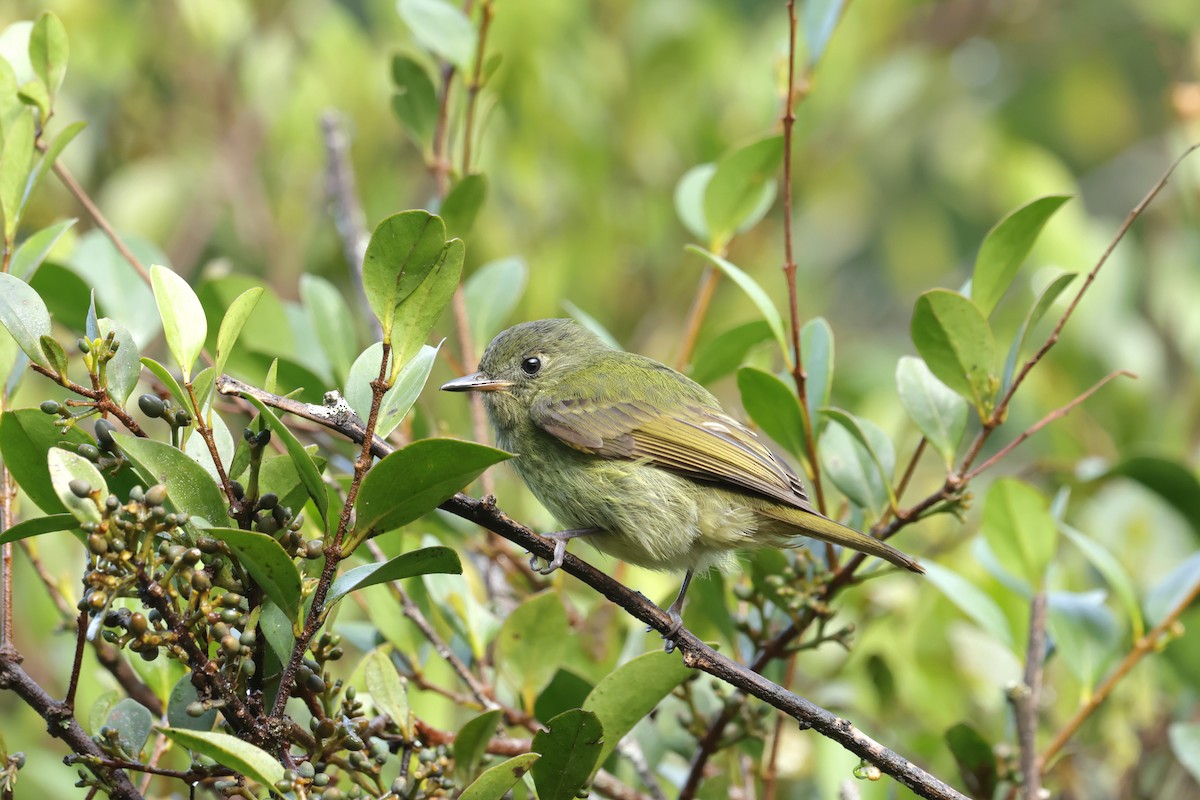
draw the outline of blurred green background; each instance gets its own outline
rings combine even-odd
[[[837,341],[833,402],[883,426],[905,461],[919,435],[897,403],[893,375],[897,356],[914,352],[907,332],[913,301],[929,287],[961,288],[983,235],[1008,211],[1043,193],[1077,195],[1048,225],[1016,287],[994,317],[996,330],[1014,331],[1036,293],[1056,272],[1090,270],[1122,220],[1177,154],[1200,137],[1200,33],[1194,0],[883,2],[850,4],[797,111],[794,187],[800,315],[829,319]],[[81,118],[89,123],[64,160],[119,230],[159,245],[169,264],[195,284],[230,273],[254,276],[294,302],[302,273],[320,274],[354,295],[327,201],[320,115],[335,108],[352,136],[352,159],[369,225],[398,210],[436,203],[425,156],[392,115],[390,61],[397,52],[424,58],[390,2],[191,0],[8,1],[0,12],[0,29],[49,9],[60,15],[70,35],[71,59],[57,124]],[[467,273],[492,260],[516,255],[528,263],[528,288],[509,321],[563,315],[563,299],[591,314],[626,347],[672,363],[704,263],[682,249],[691,239],[673,209],[675,184],[688,169],[777,130],[786,43],[784,3],[617,0],[601,3],[499,0],[487,49],[503,58],[482,99],[483,139],[475,162],[488,179],[490,195],[467,241]],[[1136,455],[1161,456],[1194,482],[1200,427],[1196,366],[1200,363],[1200,160],[1192,159],[1139,223],[1102,273],[1048,361],[1035,373],[1011,410],[1008,438],[1117,368],[1135,371],[1023,446],[994,473],[1019,475],[1048,491],[1072,490],[1066,519],[1114,552],[1144,598],[1198,545],[1198,525],[1138,481],[1090,479]],[[860,623],[852,653],[828,647],[805,657],[795,690],[845,712],[877,738],[951,779],[954,767],[940,739],[946,727],[969,718],[992,740],[1012,739],[1002,688],[1019,675],[1019,661],[928,584],[890,580],[843,597],[844,618]],[[1139,667],[1083,731],[1048,785],[1072,797],[1198,796],[1166,749],[1166,724],[1197,719],[1200,642],[1191,630],[1163,656]],[[1023,642],[1025,605],[976,561],[974,512],[964,524],[945,516],[904,531],[899,546],[962,572],[999,602]],[[816,736],[789,733],[781,762],[795,797],[831,797],[857,760]],[[734,242],[729,255],[786,307],[779,203],[764,221]],[[1048,666],[1044,735],[1055,730],[1091,687],[1059,660]],[[33,673],[51,678],[72,643],[41,625],[22,624],[18,640]],[[416,430],[471,435],[464,402],[426,389]],[[68,216],[82,217],[68,239],[90,226],[63,186],[48,179],[24,220],[29,232]],[[726,283],[719,288],[699,341],[757,317],[746,296]],[[496,475],[503,508],[543,530],[552,524],[506,470]],[[1056,588],[1084,591],[1104,585],[1077,552],[1062,544]],[[0,693],[9,748],[26,748],[41,724]],[[54,615],[23,563],[16,575],[26,621]],[[1129,621],[1110,597],[1111,630],[1100,663],[1110,664],[1130,647]],[[61,787],[58,750],[51,744],[23,780]],[[910,502],[941,484],[938,459],[925,458],[913,481]],[[654,599],[670,593],[670,579],[627,571],[621,574]],[[73,593],[74,553],[45,558]],[[736,387],[726,378],[713,390],[736,405]],[[36,403],[45,390],[30,379],[21,396]],[[449,314],[437,329],[459,350]],[[863,795],[888,797],[887,788],[866,786]],[[105,687],[82,689],[81,706]],[[443,363],[430,385],[454,373]]]

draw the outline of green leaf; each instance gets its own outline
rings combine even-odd
[[[524,710],[532,714],[537,694],[549,684],[566,652],[569,641],[569,626],[561,598],[554,591],[545,591],[527,598],[505,618],[495,640],[495,662],[498,675],[517,692]]]
[[[588,782],[603,747],[604,732],[596,714],[580,709],[572,709],[556,716],[547,723],[548,730],[539,730],[534,734],[531,750],[541,754],[542,758],[533,765],[532,772],[539,800],[572,800]]]
[[[984,316],[971,301],[956,293],[939,289],[924,293],[917,301],[911,325],[912,338],[918,352],[938,379],[973,403],[981,419],[986,419],[991,412],[997,380],[991,371],[994,358],[994,342],[991,330]]]
[[[459,730],[452,745],[456,773],[465,776],[465,781],[470,781],[476,774],[479,766],[486,752],[487,745],[495,734],[501,722],[502,713],[501,709],[493,709],[471,719]]]
[[[392,341],[396,360],[393,364],[406,364],[421,350],[434,326],[451,300],[459,284],[465,255],[465,246],[459,238],[448,242],[440,260],[424,281],[397,308],[396,323]]]
[[[439,214],[445,222],[447,234],[461,238],[469,234],[487,195],[487,180],[484,174],[471,174],[463,177],[454,185],[439,209]]]
[[[704,205],[707,188],[717,168],[716,163],[705,163],[693,167],[684,174],[677,183],[674,195],[674,202],[676,213],[684,227],[693,235],[706,242],[710,241],[709,228],[705,216]]]
[[[283,778],[284,771],[282,765],[269,753],[235,736],[223,733],[187,730],[172,727],[158,729],[165,735],[183,747],[212,759],[219,764],[229,768],[266,787],[272,787]]]
[[[31,518],[13,525],[0,534],[0,545],[52,532],[67,530],[76,530],[79,526],[79,522],[73,514],[52,514],[47,516]]]
[[[223,374],[231,351],[248,319],[264,293],[264,288],[256,287],[248,290],[237,297],[229,306],[222,319],[217,336],[214,376],[219,376]],[[300,279],[303,292],[304,281],[311,276],[305,275]]]
[[[385,341],[391,341],[391,333],[399,305],[421,284],[442,258],[446,242],[444,224],[441,219],[421,209],[396,214],[383,220],[375,229],[368,244],[363,264],[363,283],[368,302],[382,325]]]
[[[275,436],[283,443],[299,475],[323,522],[328,521],[328,494],[318,468],[312,457],[296,437],[279,419],[273,411],[256,398],[247,395],[243,397],[258,409],[262,418]]]
[[[69,446],[95,443],[93,439],[75,426],[64,432],[53,424],[54,419],[35,408],[7,411],[0,415],[0,456],[16,482],[40,509],[48,514],[67,513],[67,508],[59,500],[51,480],[48,465],[48,453],[60,443]]]
[[[187,713],[188,706],[199,700],[197,691],[191,680],[191,674],[187,673],[176,682],[169,695],[167,706],[167,719],[170,726],[177,728],[198,731],[210,731],[217,720],[217,710],[213,708],[208,709],[198,717],[194,717]]]
[[[17,97],[20,102],[36,109],[39,119],[46,119],[50,116],[51,101],[50,94],[43,82],[37,77],[20,86]]]
[[[742,367],[737,374],[737,381],[742,403],[748,415],[765,433],[795,456],[811,458],[806,446],[800,405],[793,391],[784,382],[774,375],[754,367]]]
[[[4,137],[0,151],[0,213],[3,217],[4,240],[10,241],[14,239],[25,198],[33,160],[35,136],[35,126],[32,110],[25,110],[20,113],[4,132]]]
[[[1059,521],[1058,528],[1084,555],[1120,598],[1130,619],[1133,641],[1140,640],[1146,630],[1135,588],[1127,572],[1115,556],[1102,545],[1079,531]]]
[[[806,394],[810,419],[815,421],[818,417],[818,410],[829,404],[832,389],[834,365],[834,338],[832,328],[824,318],[818,317],[810,320],[802,326],[799,337],[804,369],[807,376],[806,387]]]
[[[880,462],[886,456],[894,465],[894,450],[886,435],[876,427],[863,420],[859,420],[848,428],[845,424],[828,425],[820,438],[819,455],[822,468],[837,488],[856,506],[877,513],[891,502],[891,489]],[[864,438],[882,452],[877,456],[863,443]],[[841,418],[831,417],[842,423]]]
[[[263,533],[230,528],[214,527],[205,530],[207,534],[226,543],[267,597],[279,607],[292,622],[297,622],[300,613],[302,579],[296,564],[274,537]]]
[[[770,328],[784,355],[786,361],[790,365],[792,359],[789,345],[785,336],[782,318],[770,297],[757,282],[734,264],[707,250],[689,244],[685,249],[699,255],[708,260],[720,269],[742,289],[755,305]]]
[[[996,759],[992,746],[972,727],[966,723],[960,723],[947,730],[944,736],[948,747],[957,764],[966,789],[972,797],[993,798],[998,779]]]
[[[153,727],[153,717],[147,708],[131,698],[126,698],[117,703],[109,713],[105,725],[118,730],[120,746],[132,757],[137,759],[148,739]]]
[[[802,27],[808,53],[808,63],[810,70],[820,61],[843,13],[845,0],[806,0],[803,7]]]
[[[751,144],[727,155],[717,162],[716,169],[708,183],[704,195],[704,214],[710,236],[709,243],[713,250],[721,250],[735,232],[753,224],[769,209],[775,193],[775,176],[781,167],[783,152],[782,137],[775,136]]]
[[[182,451],[166,443],[122,433],[114,433],[113,438],[148,486],[160,483],[166,486],[168,491],[168,505],[178,512],[205,519],[211,524],[223,522],[227,519],[227,500],[214,479],[202,466]]]
[[[986,236],[976,259],[972,280],[971,297],[985,318],[990,315],[1010,286],[1046,222],[1071,197],[1058,195],[1039,198],[1012,212],[997,224]]]
[[[1003,390],[1007,391],[1011,385],[1015,375],[1018,360],[1028,336],[1061,294],[1077,277],[1077,273],[1064,273],[1051,282],[1042,292],[1024,320],[1014,339],[1006,358],[1002,383]]]
[[[386,649],[378,648],[368,653],[363,660],[364,679],[372,701],[378,711],[382,712],[395,723],[406,740],[411,739],[412,732],[406,682],[398,673],[388,653],[391,649],[389,645]]]
[[[1103,675],[1116,652],[1121,638],[1111,611],[1105,604],[1106,593],[1100,589],[1084,593],[1052,592],[1048,595],[1047,627],[1056,644],[1055,652],[1082,683],[1085,696]]]
[[[1112,468],[1104,477],[1109,478],[1116,476],[1132,479],[1156,494],[1179,513],[1191,526],[1194,532],[1200,535],[1200,482],[1190,469],[1177,461],[1154,456],[1134,456],[1123,461]]]
[[[415,60],[403,55],[396,55],[392,62],[392,76],[397,90],[392,99],[392,109],[416,144],[424,150],[430,150],[438,108],[438,103],[434,84],[425,68]]]
[[[51,335],[51,319],[45,304],[35,290],[22,280],[8,273],[0,273],[0,321],[28,358],[35,363],[45,366],[49,364],[40,344],[41,337]]]
[[[968,408],[963,399],[935,376],[922,359],[903,355],[897,363],[896,382],[901,403],[929,443],[941,455],[948,470],[953,466],[957,449],[966,428]]]
[[[1191,776],[1194,781],[1200,782],[1200,723],[1175,722],[1169,726],[1169,739],[1172,751]]]
[[[486,770],[460,795],[459,800],[501,800],[508,792],[531,768],[541,756],[537,753],[527,753],[509,759]]]
[[[736,370],[753,347],[771,338],[772,334],[769,324],[762,320],[756,320],[733,328],[723,333],[698,349],[689,372],[690,377],[698,383],[708,384]]]
[[[522,258],[512,257],[491,262],[481,267],[464,282],[464,291],[475,354],[481,353],[494,336],[502,329],[523,294],[529,270]]]
[[[1011,650],[1014,648],[1014,638],[1006,617],[995,601],[980,589],[960,575],[947,568],[927,560],[922,563],[926,570],[925,577],[955,605],[983,629],[988,632]]]
[[[54,447],[47,455],[47,462],[50,479],[61,504],[81,523],[101,523],[102,517],[96,502],[90,497],[79,498],[70,488],[70,484],[75,481],[82,481],[93,492],[99,492],[102,499],[107,493],[107,485],[102,475],[90,461],[76,453]]]
[[[1046,498],[1034,488],[1016,479],[1002,477],[989,487],[984,503],[981,527],[986,541],[1003,568],[1038,591],[1042,587],[1046,572],[1055,552],[1057,541],[1057,529]]]
[[[482,474],[490,466],[512,457],[509,453],[467,441],[433,438],[416,441],[386,456],[367,473],[357,497],[355,530],[358,541],[373,533],[381,533],[396,529],[433,510]]]
[[[399,14],[411,31],[414,37],[422,46],[465,72],[470,69],[474,61],[477,35],[474,24],[458,7],[442,0],[397,0]]]
[[[332,283],[316,275],[306,274],[300,278],[300,292],[308,322],[314,332],[331,367],[335,381],[341,386],[344,382],[355,359],[358,348],[353,315],[341,294]]]
[[[330,589],[327,606],[332,606],[349,593],[379,584],[427,574],[462,574],[462,566],[457,554],[452,548],[433,546],[401,554],[385,562],[363,565],[347,571],[334,581]]]
[[[114,336],[114,340],[118,345],[118,350],[108,362],[106,367],[107,387],[110,397],[119,405],[123,406],[139,382],[142,366],[136,343],[131,334],[125,327],[108,318],[100,318],[97,322],[98,338],[106,338],[111,332]]]
[[[68,373],[67,357],[61,345],[51,335],[44,335],[40,337],[39,344],[46,361],[53,370],[56,375],[66,377]]]
[[[693,673],[678,656],[662,651],[655,651],[636,657],[604,676],[597,684],[583,704],[583,709],[594,713],[603,725],[604,743],[597,764],[603,764],[622,738],[665,697]]]
[[[47,11],[39,15],[31,31],[28,49],[30,62],[35,73],[46,87],[52,99],[61,86],[66,70],[69,52],[69,44],[65,28],[57,16]]]
[[[17,248],[14,254],[10,268],[11,274],[27,282],[29,281],[60,239],[76,222],[77,218],[70,218],[44,228],[27,237]]]
[[[169,349],[181,370],[185,383],[190,380],[192,366],[203,350],[207,332],[207,322],[203,308],[195,293],[185,280],[166,267],[156,264],[150,267],[152,287]]]

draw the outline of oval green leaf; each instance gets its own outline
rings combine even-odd
[[[638,656],[611,672],[600,680],[584,702],[583,709],[593,712],[602,724],[605,738],[597,764],[603,764],[622,738],[664,698],[692,673],[678,656],[660,650]]]
[[[539,800],[572,800],[587,783],[596,766],[604,741],[604,732],[600,722],[594,713],[580,709],[573,709],[562,713],[547,722],[547,730],[539,730],[534,734],[531,750],[541,754],[542,758],[533,765],[532,772]]]
[[[757,221],[768,210],[775,193],[775,176],[781,166],[783,154],[782,137],[775,136],[748,145],[727,155],[717,162],[716,168],[705,189],[703,205],[706,224],[710,237],[709,245],[715,250],[722,249],[734,232]]]
[[[901,403],[929,443],[942,457],[947,468],[952,467],[957,449],[965,430],[968,412],[968,406],[961,397],[942,382],[932,373],[922,359],[904,355],[897,363],[896,382]]]
[[[217,336],[214,376],[223,374],[231,350],[247,321],[265,291],[262,287],[254,287],[239,295],[229,306],[222,319]],[[302,288],[304,279],[311,276],[304,275],[302,279]]]
[[[473,779],[486,752],[487,745],[495,734],[501,722],[502,709],[493,709],[471,719],[459,730],[452,745],[456,773],[466,776],[465,780],[469,781]]]
[[[388,455],[373,467],[364,479],[356,503],[356,538],[360,541],[373,533],[381,533],[398,528],[433,510],[478,477],[489,466],[511,458],[511,454],[475,443],[458,440],[433,438],[417,441]]]
[[[168,491],[167,505],[176,511],[207,520],[211,524],[221,523],[228,519],[226,498],[211,475],[198,463],[182,451],[164,442],[115,432],[113,438],[148,486],[160,483],[166,486]]]
[[[39,15],[30,34],[28,49],[30,63],[35,73],[44,85],[52,99],[60,88],[66,71],[69,52],[69,44],[65,27],[57,16],[47,11]]]
[[[438,106],[436,92],[433,82],[425,68],[414,60],[406,56],[396,55],[392,62],[392,75],[396,90],[391,102],[393,111],[417,146],[429,151],[436,120]]]
[[[402,554],[385,562],[363,565],[349,570],[338,577],[330,588],[327,605],[331,606],[351,592],[379,584],[426,574],[462,574],[462,566],[456,551],[448,547],[432,546]]]
[[[397,6],[401,17],[410,29],[415,39],[424,47],[464,71],[469,70],[474,61],[477,35],[474,25],[461,9],[443,0],[399,0]]]
[[[541,756],[537,753],[527,753],[507,760],[490,768],[484,772],[460,795],[459,800],[501,800],[508,792],[533,766]]]
[[[772,334],[769,324],[762,320],[756,320],[733,328],[721,334],[698,349],[689,372],[690,377],[698,383],[708,384],[733,372],[741,365],[746,356],[753,347],[771,338]]]
[[[11,274],[0,272],[0,325],[4,326],[21,349],[32,362],[45,366],[49,363],[42,350],[40,342],[42,336],[51,335],[51,319],[45,304],[35,290],[24,281]]]
[[[137,759],[146,743],[153,728],[153,716],[147,708],[131,698],[125,698],[116,704],[109,713],[105,724],[118,731],[118,739],[122,747],[132,758]]]
[[[1046,222],[1071,197],[1057,195],[1039,198],[1012,212],[997,224],[986,236],[976,259],[972,280],[971,297],[985,318],[989,316],[1008,289]]]
[[[0,545],[52,532],[67,530],[76,530],[79,526],[79,522],[73,514],[52,514],[51,515],[24,520],[12,526],[0,534]]]
[[[526,599],[506,617],[495,640],[495,661],[498,673],[520,696],[522,709],[532,714],[537,694],[548,685],[557,670],[569,643],[569,626],[561,598],[554,591],[544,591]]]
[[[1001,478],[990,486],[984,502],[981,527],[986,541],[1002,567],[1037,591],[1043,584],[1046,571],[1055,552],[1057,541],[1057,527],[1050,513],[1047,499],[1032,487],[1014,478]]]
[[[105,317],[97,320],[99,338],[106,338],[111,332],[118,347],[117,351],[108,362],[106,367],[107,387],[110,397],[119,405],[123,406],[137,385],[141,375],[142,366],[137,346],[130,332],[119,323]]]
[[[10,268],[11,274],[25,281],[29,281],[60,239],[76,222],[77,218],[69,218],[42,229],[27,237],[18,247],[14,254]]]
[[[468,235],[486,198],[487,190],[487,180],[484,174],[470,174],[459,180],[451,190],[438,211],[446,224],[447,235],[461,238]]]
[[[92,463],[77,453],[53,447],[46,456],[50,479],[60,502],[80,523],[101,523],[102,516],[96,502],[90,497],[78,498],[69,486],[74,481],[82,481],[94,492],[99,492],[101,498],[107,495],[107,485],[105,479]]]
[[[378,711],[389,717],[397,726],[404,737],[409,740],[412,734],[406,681],[399,675],[388,654],[391,648],[377,648],[366,655],[363,660],[363,668],[364,680],[373,703]]]
[[[302,578],[295,563],[275,538],[263,533],[230,528],[213,527],[206,530],[207,534],[226,543],[235,554],[243,566],[266,595],[295,623],[298,619],[301,601]]]
[[[801,408],[793,390],[775,375],[754,367],[743,367],[737,371],[737,382],[742,403],[748,415],[765,433],[795,456],[811,459],[811,454],[807,452]]]
[[[272,787],[283,778],[284,769],[273,756],[261,749],[232,735],[216,732],[196,731],[170,727],[158,729],[166,736],[182,746],[207,757],[267,787]]]
[[[152,286],[168,347],[180,368],[185,382],[190,380],[192,367],[203,349],[207,333],[207,322],[203,308],[195,293],[186,281],[167,267],[155,263],[150,269]]]
[[[444,225],[441,219],[421,209],[399,213],[384,219],[375,229],[368,244],[363,265],[363,283],[368,302],[379,320],[387,342],[394,324],[397,308],[425,279],[441,258],[446,242]]]
[[[985,317],[970,300],[954,292],[939,289],[926,292],[917,301],[911,325],[912,338],[918,352],[936,377],[973,403],[981,419],[986,419],[991,411],[997,380],[993,375],[994,345],[993,335]]]

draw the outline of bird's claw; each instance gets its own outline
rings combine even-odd
[[[550,575],[562,566],[566,552],[567,543],[564,539],[556,538],[555,541],[553,557],[543,568],[539,566],[541,559],[538,555],[532,555],[529,562],[532,569],[537,572],[543,575]]]
[[[678,634],[683,630],[683,622],[681,614],[672,609],[668,614],[672,623],[670,627],[663,635],[663,639],[665,643],[664,650],[668,653],[672,653],[676,646]]]

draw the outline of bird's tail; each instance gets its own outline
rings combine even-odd
[[[841,524],[822,515],[800,509],[784,507],[771,503],[769,507],[760,509],[760,513],[792,525],[802,530],[805,535],[881,558],[899,567],[918,573],[925,573],[924,568],[911,557],[880,540]]]

